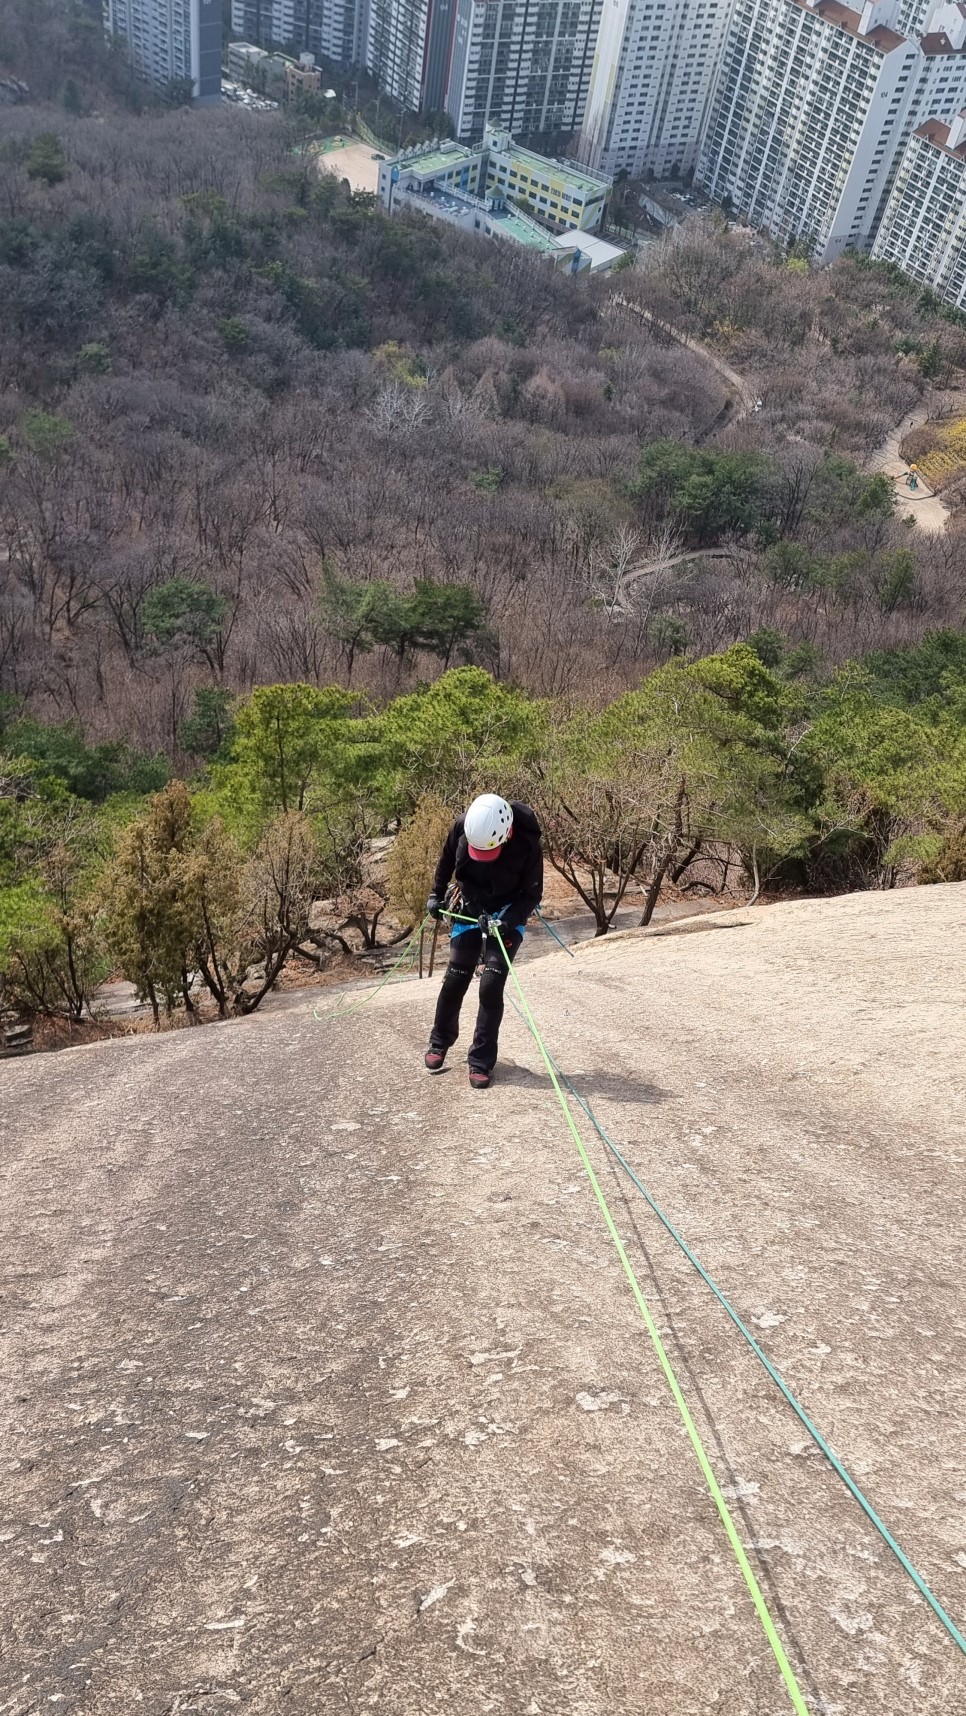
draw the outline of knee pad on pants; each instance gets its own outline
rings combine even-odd
[[[480,1006],[491,1007],[501,1004],[506,981],[506,972],[485,968],[480,978],[479,989]]]
[[[473,975],[473,970],[450,962],[447,967],[443,980],[442,988],[452,993],[464,994]]]

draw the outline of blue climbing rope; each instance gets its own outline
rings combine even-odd
[[[669,1217],[645,1186],[599,1121],[590,1105],[554,1060],[554,1071],[583,1111],[600,1138],[713,1294],[746,1341],[828,1462],[845,1485],[960,1650],[966,1655],[966,1638],[908,1558],[864,1493],[825,1439],[729,1300],[702,1264]]]
[[[539,908],[536,908],[536,914],[542,925],[563,950],[567,953],[569,957],[574,958],[573,952],[556,932],[550,923],[543,915]]]

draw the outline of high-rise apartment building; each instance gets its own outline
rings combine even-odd
[[[928,29],[930,17],[942,6],[942,0],[897,0],[894,7],[893,26],[898,32],[906,36],[919,36]]]
[[[966,14],[958,4],[925,4],[923,0],[868,0],[860,13],[835,0],[736,0],[720,63],[699,158],[697,180],[712,197],[748,221],[782,239],[806,242],[817,261],[830,261],[848,247],[868,249],[881,218],[903,148],[913,128],[927,118],[952,117],[966,100],[966,27]],[[928,26],[921,36],[902,34],[896,27],[901,16]]]
[[[431,60],[435,68],[444,57],[449,31],[444,14],[450,11],[455,0],[370,0],[364,62],[366,68],[388,94],[405,108],[414,111],[431,106],[426,89],[427,73]],[[442,89],[436,105],[442,106]],[[439,84],[439,76],[431,81]]]
[[[107,33],[126,42],[133,65],[146,80],[162,88],[177,80],[191,81],[195,99],[204,103],[221,100],[221,55],[222,21],[220,0],[104,0],[104,22]]]
[[[232,0],[231,15],[232,32],[235,37],[262,47],[293,47],[344,65],[360,64],[363,58],[366,11],[364,0]]]
[[[541,0],[536,4],[521,4],[519,0],[457,0],[445,106],[459,138],[476,141],[490,124],[519,134],[577,132],[584,118],[603,0]]]
[[[902,156],[893,187],[871,251],[875,259],[895,263],[909,277],[932,288],[945,302],[960,309],[966,308],[966,113],[959,113],[950,125],[930,120],[913,133]]]
[[[578,153],[584,164],[612,174],[623,169],[633,175],[652,173],[661,178],[672,171],[687,172],[695,166],[703,122],[733,0],[604,0]]]

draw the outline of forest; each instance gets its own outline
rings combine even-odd
[[[823,272],[720,219],[680,230],[608,280],[563,277],[523,251],[384,212],[317,167],[306,146],[320,122],[304,112],[194,111],[143,98],[83,8],[14,3],[0,25],[0,67],[32,81],[33,99],[0,110],[0,811],[0,957],[20,1004],[81,1015],[96,973],[123,968],[161,1008],[190,1005],[186,973],[207,968],[213,1005],[242,1009],[280,953],[373,945],[386,904],[367,904],[361,853],[374,835],[418,815],[427,830],[494,770],[543,808],[550,852],[605,926],[622,878],[642,881],[648,899],[707,855],[774,887],[877,885],[956,874],[965,806],[958,781],[966,564],[957,518],[939,537],[920,533],[867,462],[898,422],[966,364],[966,331],[925,292],[855,256]],[[102,902],[130,898],[117,865],[152,850],[159,898],[195,901],[160,955],[133,944]],[[271,784],[251,733],[274,696],[312,765],[297,793]],[[205,945],[196,924],[206,864],[233,880],[223,940]],[[761,407],[742,416],[720,373],[681,337],[705,342],[750,379]],[[288,860],[302,879],[292,898],[334,901],[324,947],[287,894]],[[422,752],[421,726],[438,707],[456,723]]]
[[[247,700],[214,691],[199,697],[194,742],[208,757],[189,779],[166,779],[165,763],[117,741],[86,747],[74,726],[50,727],[5,706],[0,739],[0,964],[7,1006],[75,1026],[90,1017],[98,985],[111,973],[122,973],[150,1003],[156,1023],[252,1012],[291,964],[303,972],[397,943],[421,923],[439,848],[452,818],[484,786],[533,803],[541,820],[548,862],[593,915],[598,936],[607,933],[623,900],[637,898],[646,925],[667,882],[696,896],[724,892],[730,874],[759,891],[817,891],[966,879],[966,639],[949,631],[845,665],[819,689],[792,670],[775,634],[763,632],[750,642],[698,660],[675,657],[604,707],[533,698],[471,665],[450,669],[435,681],[377,705],[344,688],[296,682],[257,687]],[[394,836],[385,870],[372,866],[373,845],[389,830]]]
[[[184,767],[181,733],[197,690],[216,685],[239,695],[266,681],[339,682],[383,698],[438,672],[447,658],[387,611],[392,594],[466,607],[448,650],[537,695],[614,695],[672,654],[714,652],[768,627],[831,663],[961,621],[959,537],[926,540],[894,513],[886,485],[862,475],[862,463],[936,376],[962,357],[963,331],[858,261],[815,275],[730,231],[701,230],[656,248],[614,281],[564,279],[513,246],[475,241],[417,218],[392,220],[298,153],[298,116],[191,110],[75,115],[27,104],[0,117],[0,555],[0,685],[42,720],[76,720],[89,740],[123,737]],[[756,379],[763,410],[720,429],[727,389],[707,362],[661,334],[670,318],[718,342]],[[351,609],[362,600],[373,624],[357,630]]]

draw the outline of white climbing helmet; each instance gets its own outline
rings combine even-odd
[[[500,849],[510,836],[513,820],[512,808],[508,802],[496,794],[487,793],[477,797],[467,809],[464,820],[464,830],[469,850],[470,857],[478,861],[491,861],[497,857]]]

